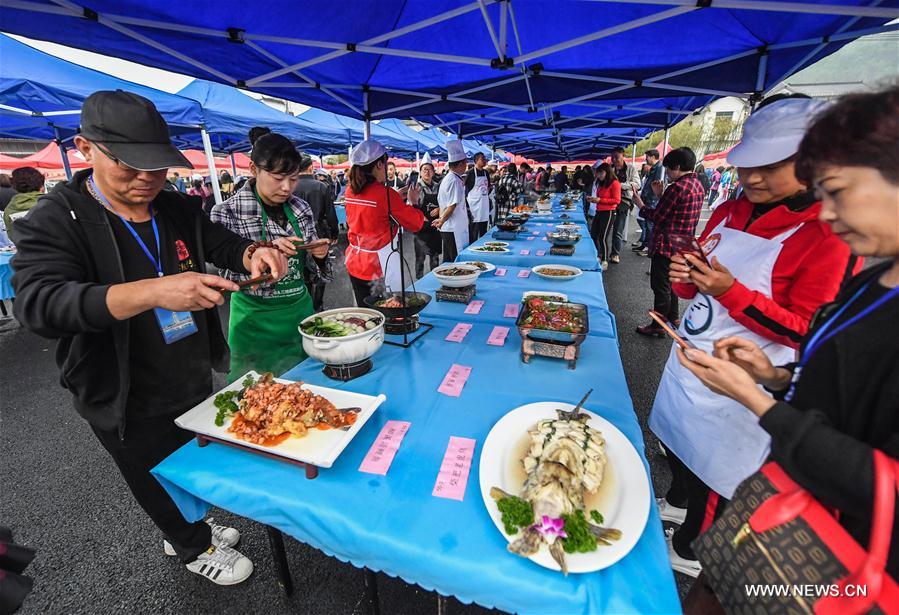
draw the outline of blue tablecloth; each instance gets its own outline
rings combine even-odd
[[[0,252],[0,300],[6,300],[14,298],[15,293],[11,283],[12,273],[10,262],[15,253],[4,252]]]
[[[373,371],[346,384],[326,379],[321,373],[321,364],[309,358],[284,377],[370,394],[386,393],[387,399],[334,464],[310,482],[296,466],[214,443],[204,448],[188,443],[152,470],[189,520],[199,520],[211,504],[270,525],[338,559],[379,571],[459,599],[512,612],[531,613],[677,613],[680,609],[657,509],[651,501],[647,527],[635,548],[620,563],[596,573],[564,576],[506,552],[506,542],[490,520],[480,494],[478,465],[482,445],[493,424],[510,410],[535,401],[577,402],[587,388],[595,390],[586,407],[604,416],[622,430],[643,456],[642,434],[633,411],[615,340],[591,335],[583,344],[577,370],[569,370],[563,361],[536,357],[527,365],[519,360],[518,334],[512,331],[504,347],[486,345],[493,324],[475,324],[462,344],[444,341],[455,321],[431,317],[434,329],[408,349],[385,346],[375,355]],[[435,497],[431,494],[450,435],[477,439],[478,443],[463,502]],[[409,420],[412,424],[386,477],[358,472],[358,467],[382,426],[388,419]],[[436,390],[452,363],[474,368],[459,398],[447,397]]]
[[[556,291],[566,294],[570,301],[586,304],[589,310],[590,334],[613,338],[617,337],[614,315],[609,311],[602,283],[601,272],[586,272],[576,279],[562,282],[544,279],[531,273],[529,277],[524,279],[516,277],[522,268],[508,267],[505,276],[496,276],[495,271],[484,273],[478,278],[476,298],[485,302],[478,315],[464,314],[467,305],[455,302],[437,301],[435,292],[442,284],[430,273],[414,284],[415,290],[432,295],[432,301],[421,313],[424,320],[434,317],[446,318],[458,322],[479,322],[514,327],[515,318],[503,317],[505,305],[511,303],[519,303],[524,292],[533,290],[542,291]]]
[[[335,205],[336,214],[339,224],[345,224],[347,223],[345,206],[341,205]]]
[[[525,232],[519,234],[516,240],[494,239],[492,235],[496,228],[491,228],[486,235],[460,252],[456,260],[460,261],[477,260],[489,262],[501,267],[532,267],[537,265],[550,263],[571,265],[586,271],[595,271],[600,269],[597,252],[585,223],[578,223],[579,231],[583,238],[576,244],[574,254],[570,256],[558,256],[550,254],[551,244],[545,239],[546,232],[555,231],[556,222],[546,222],[531,218],[525,226]],[[489,241],[502,241],[508,243],[508,252],[479,252],[472,249],[483,245]],[[530,250],[528,255],[521,254],[521,250]],[[545,255],[537,256],[537,251],[544,251]],[[527,239],[534,236],[532,240]]]
[[[584,206],[585,198],[583,195],[573,201],[574,209],[568,210],[563,209],[560,203],[561,199],[566,197],[566,193],[555,193],[550,195],[552,210],[548,215],[538,216],[534,216],[531,220],[538,221],[553,222],[557,223],[571,221],[586,224],[586,218]],[[568,217],[563,219],[563,215]]]

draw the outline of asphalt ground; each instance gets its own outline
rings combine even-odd
[[[161,534],[136,504],[113,463],[86,424],[73,409],[68,393],[60,387],[53,357],[55,343],[32,334],[7,319],[0,319],[0,523],[13,529],[16,542],[35,548],[38,554],[28,570],[36,585],[20,611],[24,615],[68,613],[342,613],[364,613],[363,572],[285,536],[285,543],[296,592],[290,599],[283,596],[277,584],[267,537],[262,525],[214,508],[216,522],[239,528],[243,535],[238,549],[253,560],[256,570],[250,579],[238,586],[220,587],[186,571],[175,559],[163,555]],[[647,322],[646,311],[653,303],[647,275],[650,261],[630,251],[636,225],[633,221],[621,265],[612,265],[606,273],[606,293],[617,320],[621,355],[635,411],[642,427],[655,490],[663,494],[671,478],[655,437],[647,430],[648,415],[670,346],[668,340],[639,337],[633,329]],[[378,580],[382,613],[399,615],[437,612],[437,594],[379,573]],[[352,304],[352,292],[339,257],[335,282],[326,291],[325,308]],[[448,598],[446,613],[477,614],[488,610]],[[676,574],[682,596],[690,582]],[[408,262],[415,262],[407,245]]]

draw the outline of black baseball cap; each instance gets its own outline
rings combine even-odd
[[[102,146],[109,154],[128,166],[143,171],[154,171],[175,167],[194,168],[191,164],[171,142],[168,127],[164,119],[151,101],[139,95],[121,90],[94,92],[84,102],[81,114],[81,136]]]

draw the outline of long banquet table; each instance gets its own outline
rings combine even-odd
[[[10,262],[15,253],[9,252],[0,252],[0,300],[6,300],[14,298],[15,294],[11,281],[12,277],[12,268]]]
[[[373,358],[375,367],[368,374],[345,383],[325,378],[317,361],[308,359],[283,375],[287,378],[373,395],[384,393],[388,398],[329,469],[322,469],[315,480],[306,480],[302,468],[216,443],[201,448],[193,441],[177,451],[152,470],[189,520],[200,520],[213,505],[264,523],[347,563],[384,573],[461,600],[514,613],[672,613],[680,610],[657,510],[652,499],[646,529],[632,551],[617,564],[595,573],[564,576],[506,552],[506,541],[493,525],[481,497],[478,467],[482,445],[494,423],[518,406],[539,401],[577,402],[587,389],[595,389],[586,406],[615,424],[635,446],[647,471],[642,433],[633,411],[599,272],[554,286],[590,307],[591,333],[583,344],[576,370],[569,370],[565,361],[536,357],[527,365],[521,362],[519,337],[511,318],[503,318],[492,308],[519,300],[523,289],[547,288],[543,280],[518,278],[511,267],[505,276],[484,277],[480,283],[477,297],[486,301],[480,315],[463,315],[464,305],[432,302],[421,317],[434,327],[407,349],[386,344]],[[431,496],[450,436],[473,438],[477,444],[462,502]],[[386,476],[359,472],[359,465],[387,420],[411,421],[411,426]],[[473,368],[459,397],[449,397],[436,390],[453,363]],[[485,344],[494,327],[502,322],[511,329],[504,346]],[[474,325],[460,344],[444,340],[459,321]],[[437,282],[429,274],[415,286],[433,291]]]

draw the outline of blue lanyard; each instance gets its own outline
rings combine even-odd
[[[892,289],[862,311],[830,331],[831,327],[854,301],[860,296],[876,281],[876,276],[861,288],[837,311],[835,315],[822,325],[811,338],[804,351],[799,363],[800,367],[804,367],[819,347],[847,328],[864,318],[890,300],[899,294],[899,286]]]
[[[164,273],[162,267],[161,260],[160,239],[157,224],[151,207],[150,210],[151,222],[156,244],[158,259],[154,257],[145,243],[134,228],[131,223],[115,211],[111,206],[108,200],[95,183],[92,177],[88,178],[91,190],[105,208],[119,217],[148,258],[153,264],[159,277],[163,277]]]

